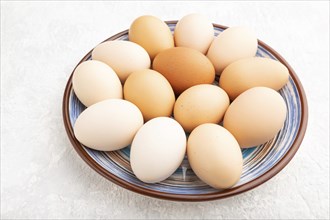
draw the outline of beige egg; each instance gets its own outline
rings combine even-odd
[[[148,53],[151,59],[152,59],[160,52],[167,49],[174,47],[174,40],[171,32],[167,24],[158,18],[153,16],[146,15],[137,18],[131,25],[129,29],[129,40],[138,44],[142,46]]]
[[[203,15],[194,13],[187,15],[180,19],[176,25],[174,33],[175,44],[176,46],[192,48],[197,50],[204,54],[206,53],[208,49],[214,38],[214,31],[212,23],[205,17]]]
[[[193,130],[188,139],[187,150],[188,159],[191,167],[197,176],[203,181],[209,185],[217,189],[224,189],[232,187],[236,183],[238,182],[242,173],[243,165],[243,157],[239,145],[231,133],[219,125],[206,123],[199,126]]]
[[[244,27],[230,27],[225,30],[218,35],[213,41],[208,51],[207,56],[210,59],[214,66],[217,74],[220,74],[224,69],[227,66],[231,63],[240,59],[255,56],[257,50],[258,42],[256,37],[254,33],[250,30]]]
[[[153,118],[163,116],[171,116],[175,100],[175,96],[171,86],[164,76],[157,72],[149,69],[139,70],[141,71],[134,72],[129,76],[125,83],[124,88],[124,98],[129,101],[135,104],[141,111],[143,115],[145,122]]]
[[[87,107],[98,102],[108,99],[113,98],[121,99],[123,95],[122,94],[122,86],[118,77],[111,67],[102,62],[98,61],[90,60],[91,61],[86,61],[77,66],[73,74],[72,82],[74,91],[80,101]]]
[[[143,118],[139,109],[133,104],[125,100],[117,99],[109,99],[90,106],[79,115],[74,125],[74,133],[76,138],[84,145],[90,148],[103,151],[111,151],[123,148],[131,144],[134,137],[139,128],[143,125]]]
[[[183,47],[175,47],[164,51],[158,54],[155,58],[152,65],[153,69],[161,73],[170,83],[176,95],[180,94],[185,90],[195,85],[202,84],[210,84],[214,82],[215,74],[214,68],[212,64],[205,55],[194,49]]]
[[[186,137],[184,131],[178,122],[168,117],[158,117],[147,122],[140,128],[135,137],[131,146],[130,157],[130,161],[133,172],[141,181],[149,183],[154,183],[162,181],[171,176],[180,165],[185,156],[186,146]]]
[[[217,86],[213,85],[204,84],[194,86],[184,91],[178,98],[175,103],[174,110],[174,118],[179,122],[186,132],[191,132],[195,128],[200,125],[206,123],[219,123],[222,119],[229,104],[229,100],[228,96],[225,91]]]
[[[281,95],[274,90],[266,87],[254,87],[242,93],[231,103],[226,112],[224,118],[224,127],[233,134],[242,148],[247,148],[256,146],[264,143],[272,139],[280,131],[284,124],[286,117],[287,110],[285,102]]]
[[[269,58],[253,57],[239,60],[232,63],[224,69],[220,77],[219,83],[220,87],[226,91],[232,101],[239,95],[243,92],[251,88],[261,86],[267,87],[271,88],[275,90],[279,90],[288,82],[289,76],[289,72],[286,66],[278,61]]]
[[[92,54],[92,59],[101,61],[109,65],[116,73],[120,79],[123,84],[127,78],[132,72],[140,70],[149,68],[151,63],[148,53],[139,45],[135,43],[127,41],[107,41],[100,44],[93,49]]]

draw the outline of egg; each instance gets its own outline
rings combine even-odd
[[[86,61],[78,65],[74,71],[72,79],[73,90],[80,101],[87,107],[98,102],[108,99],[113,98],[121,99],[123,97],[122,90],[122,86],[118,77],[111,67],[102,62],[98,61],[90,60],[91,61]]]
[[[229,105],[229,100],[228,96],[225,91],[218,87],[219,86],[205,84],[194,86],[184,91],[178,98],[175,103],[174,110],[174,118],[179,122],[186,132],[191,132],[195,128],[200,125],[206,123],[219,123],[222,119],[226,110]]]
[[[205,17],[203,15],[194,13],[187,15],[180,19],[176,25],[174,33],[175,46],[188,47],[199,51],[204,54],[206,53],[210,45],[214,38],[214,31],[212,23]]]
[[[272,139],[280,130],[283,127],[286,117],[287,110],[285,102],[280,94],[274,90],[266,87],[255,87],[245,91],[236,98],[229,106],[225,114],[223,124],[225,128],[233,134],[242,148],[247,148],[256,146],[264,143]]]
[[[102,151],[111,151],[123,148],[131,144],[135,134],[143,124],[143,118],[139,109],[133,104],[125,100],[117,99],[109,99],[90,106],[79,115],[74,125],[74,134],[78,141],[90,148]]]
[[[175,96],[171,86],[164,76],[157,72],[149,69],[137,71],[131,74],[126,81],[124,87],[124,98],[129,101],[135,104],[141,111],[143,115],[145,122],[153,118],[163,116],[171,116],[175,100]]]
[[[198,51],[194,49],[182,47],[175,47],[164,51],[158,54],[155,58],[152,65],[153,69],[161,73],[170,83],[176,95],[180,94],[185,90],[195,85],[202,84],[209,84],[213,83],[215,76],[215,72],[214,68],[212,64],[205,55]]]
[[[142,46],[148,53],[151,59],[152,59],[160,52],[169,48],[174,47],[174,40],[171,32],[167,24],[158,18],[150,15],[145,15],[138,18],[134,20],[129,29],[129,40],[138,44]]]
[[[286,66],[278,61],[269,58],[255,57],[238,60],[232,63],[224,69],[220,77],[219,83],[220,87],[226,91],[232,101],[239,95],[243,92],[251,88],[260,86],[267,87],[271,88],[275,90],[279,90],[288,82],[289,76],[289,72]]]
[[[148,53],[139,45],[135,43],[128,41],[107,41],[100,44],[93,49],[92,54],[92,59],[101,61],[105,63],[111,67],[116,73],[120,79],[123,84],[127,78],[132,72],[140,70],[150,68],[151,62]]]
[[[209,185],[217,189],[224,189],[232,187],[234,184],[238,182],[242,173],[243,165],[243,160],[241,151],[239,145],[232,134],[224,128],[219,125],[208,123],[199,126],[193,130],[188,139],[187,148],[187,154],[190,165],[196,175],[203,181]]]
[[[184,131],[178,122],[168,117],[158,117],[147,122],[140,128],[135,137],[131,146],[130,157],[130,162],[133,172],[137,178],[146,183],[154,183],[162,181],[171,176],[180,165],[185,155],[186,147],[186,137]]]
[[[214,66],[217,74],[220,74],[224,69],[227,66],[231,63],[240,59],[255,56],[257,50],[258,42],[256,37],[254,33],[250,30],[244,27],[230,27],[225,30],[218,35],[212,42],[208,51],[207,56],[210,59]]]

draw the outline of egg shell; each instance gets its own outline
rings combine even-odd
[[[163,116],[170,116],[172,112],[175,101],[175,96],[171,86],[164,76],[157,72],[149,69],[137,71],[131,74],[126,81],[124,87],[124,98],[129,101],[135,104],[141,111],[143,115],[145,122],[153,118]]]
[[[178,122],[168,117],[158,117],[147,122],[140,128],[135,137],[131,146],[130,161],[132,169],[137,178],[146,183],[154,183],[162,181],[171,176],[180,165],[184,157],[186,149],[186,137],[184,131]]]
[[[194,49],[182,47],[176,47],[164,51],[158,54],[155,58],[153,62],[153,69],[161,73],[170,83],[176,95],[180,94],[185,90],[195,85],[202,84],[209,84],[213,83],[215,77],[215,73],[214,68],[212,64],[205,55]]]
[[[279,90],[288,82],[289,76],[289,72],[286,66],[278,61],[269,58],[253,57],[239,60],[232,63],[224,69],[220,77],[219,83],[220,87],[226,91],[232,101],[239,95],[243,92],[251,88],[260,86],[267,87],[271,88],[275,90]]]
[[[257,51],[258,42],[256,37],[254,33],[250,30],[244,27],[230,27],[225,30],[218,35],[212,42],[208,51],[207,56],[210,59],[214,66],[217,74],[220,74],[224,69],[227,66],[231,63],[240,59],[256,56],[255,55]]]
[[[244,92],[233,101],[228,108],[225,114],[223,123],[224,127],[232,133],[242,148],[247,148],[256,146],[264,143],[272,139],[280,130],[283,127],[286,117],[287,110],[285,102],[279,93],[272,89],[265,87],[254,87]]]
[[[81,143],[90,148],[103,151],[111,151],[123,148],[131,144],[135,134],[143,124],[143,118],[139,109],[133,104],[125,100],[117,99],[110,99],[94,104],[82,112],[78,117],[74,125],[74,132],[75,136]]]
[[[224,128],[219,125],[207,123],[199,126],[193,130],[188,139],[187,150],[188,159],[191,167],[197,176],[203,181],[209,185],[217,189],[224,189],[229,188],[239,181],[243,167],[243,160],[241,151],[239,145],[232,134]]]
[[[222,119],[229,104],[229,100],[228,96],[225,91],[218,87],[219,86],[205,84],[194,86],[184,91],[178,98],[175,103],[174,110],[174,118],[179,122],[186,132],[191,132],[195,128],[200,125],[206,123],[219,123]]]
[[[80,101],[87,107],[98,102],[108,99],[112,98],[116,98],[120,99],[123,97],[122,86],[118,77],[111,67],[100,61],[89,60],[82,63],[78,65],[73,74],[72,82],[74,91]]]
[[[205,17],[203,15],[194,13],[187,15],[180,19],[176,25],[174,33],[175,46],[188,47],[199,51],[204,54],[206,53],[210,45],[214,38],[214,31],[212,23]]]
[[[169,48],[174,47],[174,40],[171,32],[167,24],[158,18],[150,15],[147,15],[136,18],[138,19],[134,20],[129,29],[129,40],[138,44],[142,46],[148,53],[151,59],[152,59],[160,52]]]
[[[107,41],[100,44],[93,49],[92,54],[92,59],[101,61],[109,65],[116,73],[120,79],[123,84],[127,78],[132,72],[144,69],[150,68],[151,62],[148,53],[139,45],[135,43],[127,41]]]

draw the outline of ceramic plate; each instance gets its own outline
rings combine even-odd
[[[145,195],[163,199],[186,201],[202,201],[218,199],[238,194],[251,189],[265,182],[278,173],[293,157],[303,139],[307,124],[307,103],[303,88],[296,74],[286,61],[275,51],[267,45],[259,40],[257,56],[262,57],[266,57],[277,60],[286,65],[290,72],[289,82],[279,92],[284,99],[287,106],[288,112],[283,128],[273,139],[262,145],[247,149],[242,150],[244,160],[243,171],[242,175],[238,183],[230,189],[222,190],[218,190],[211,187],[199,180],[190,167],[186,157],[181,165],[172,176],[162,182],[155,184],[149,184],[139,181],[132,172],[130,165],[130,146],[118,151],[110,152],[103,152],[91,149],[84,146],[74,137],[73,128],[76,119],[85,107],[78,99],[72,89],[72,73],[69,79],[65,91],[63,101],[63,117],[66,130],[73,146],[85,162],[101,175],[113,182],[125,188]],[[111,37],[106,40],[128,40],[128,31],[126,30]],[[216,36],[226,28],[220,25],[214,24],[214,28]],[[173,33],[177,21],[171,21],[167,23]],[[91,59],[91,51],[80,61],[81,62]],[[215,82],[217,85],[218,77]]]

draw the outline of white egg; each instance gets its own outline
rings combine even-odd
[[[214,29],[212,23],[205,17],[203,15],[194,13],[195,14],[190,14],[185,16],[179,20],[175,28],[174,34],[175,44],[177,46],[184,47],[188,47],[199,51],[204,54],[206,53],[210,45],[214,38]]]
[[[133,104],[125,100],[117,99],[110,99],[94,104],[82,112],[77,119],[74,125],[74,132],[75,136],[81,143],[90,148],[103,151],[109,151],[121,149],[131,144],[135,134],[143,124],[143,116],[139,109]]]
[[[107,64],[114,69],[120,79],[123,84],[127,78],[132,72],[141,70],[149,68],[151,63],[149,56],[145,49],[139,45],[133,42],[127,41],[107,41],[100,44],[92,50],[92,59],[101,61]]]
[[[258,42],[256,37],[254,33],[250,30],[244,27],[230,27],[225,30],[218,35],[213,41],[207,53],[207,56],[213,64],[215,68],[217,74],[220,74],[224,69],[226,67],[231,63],[240,59],[245,58],[256,56],[255,55],[257,51]]]
[[[186,149],[186,137],[183,129],[177,121],[167,117],[159,117],[151,120],[146,123],[140,128],[135,137],[131,146],[130,159],[132,169],[137,178],[146,183],[154,183],[162,181],[171,176],[180,165],[184,157]]]
[[[113,98],[121,99],[123,97],[122,86],[118,77],[111,67],[106,64],[99,61],[90,60],[82,63],[78,65],[73,74],[72,82],[74,91],[77,96],[82,103],[87,107],[98,102],[108,99]]]

